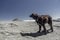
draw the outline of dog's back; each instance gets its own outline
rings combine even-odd
[[[38,14],[38,19],[37,17],[38,21],[37,19],[38,23],[42,24],[49,23],[52,21],[52,17],[48,15],[41,15],[39,16]]]

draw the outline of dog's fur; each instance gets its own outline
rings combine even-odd
[[[44,30],[45,34],[46,32],[45,24],[48,23],[50,26],[51,32],[53,32],[52,21],[52,17],[48,15],[40,15],[32,13],[30,16],[31,17],[36,21],[39,26],[39,31],[38,32],[42,31],[41,30],[41,26],[43,26]]]

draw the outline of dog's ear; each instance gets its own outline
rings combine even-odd
[[[33,12],[32,14],[34,15],[37,14]]]
[[[34,13],[31,14],[34,15]]]
[[[38,14],[36,13],[33,15],[38,16]]]

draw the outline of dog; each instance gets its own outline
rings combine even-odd
[[[41,27],[42,25],[44,30],[43,30],[46,34],[47,31],[45,25],[47,22],[50,26],[51,32],[53,32],[52,21],[52,17],[48,15],[40,15],[32,13],[30,16],[30,17],[34,19],[39,26],[39,31],[37,32],[41,32]]]

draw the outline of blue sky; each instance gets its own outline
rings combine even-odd
[[[16,18],[23,19],[30,19],[29,16],[32,12],[34,12],[38,14],[46,14],[50,15],[54,18],[60,17],[60,0],[0,0],[0,20],[8,20]]]

